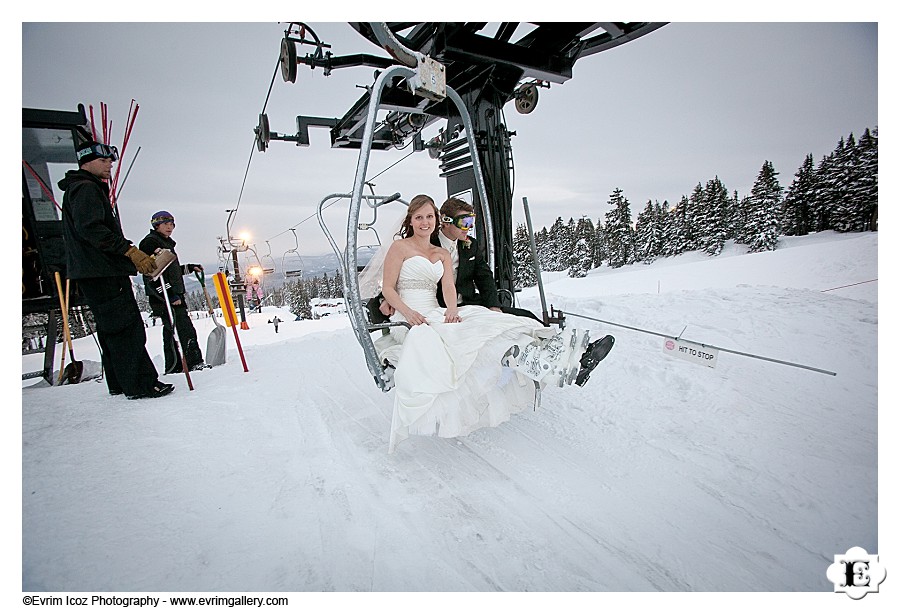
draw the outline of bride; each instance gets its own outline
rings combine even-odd
[[[396,309],[391,321],[406,321],[411,327],[392,327],[392,332],[402,343],[393,357],[395,394],[389,450],[412,434],[451,437],[461,436],[483,427],[497,425],[535,402],[535,380],[503,367],[501,361],[511,347],[524,348],[536,340],[553,336],[556,331],[544,327],[534,319],[501,313],[479,306],[458,306],[451,256],[447,250],[430,242],[440,226],[439,212],[432,199],[424,194],[411,200],[396,240],[390,246],[383,262],[383,298]],[[439,281],[447,309],[439,307],[436,294]]]

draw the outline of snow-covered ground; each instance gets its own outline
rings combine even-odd
[[[163,399],[132,401],[110,396],[100,381],[51,388],[22,383],[22,591],[148,592],[455,591],[631,592],[636,591],[811,591],[801,604],[819,608],[852,603],[825,576],[834,556],[855,545],[879,553],[877,233],[783,238],[778,251],[751,255],[731,244],[715,259],[697,253],[611,271],[605,267],[580,280],[549,273],[545,286],[547,302],[569,313],[568,325],[616,335],[616,346],[585,387],[547,388],[541,408],[517,415],[500,426],[457,439],[412,437],[387,454],[392,397],[374,386],[345,315],[296,322],[286,309],[264,308],[239,335],[250,371],[244,373],[230,329],[227,364],[192,375],[195,391],[189,391],[183,375],[162,377],[178,387]],[[714,370],[663,353],[664,339],[636,328],[834,372],[836,376],[723,351]],[[161,367],[161,328],[148,329],[148,350]],[[76,341],[76,358],[99,360],[91,337]],[[519,305],[540,312],[537,289],[522,291]],[[203,347],[212,325],[210,318],[195,321]],[[22,358],[22,372],[39,369],[40,355]],[[282,320],[278,335],[267,321],[277,313]]]

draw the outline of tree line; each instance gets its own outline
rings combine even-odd
[[[620,188],[614,189],[608,199],[609,210],[595,222],[585,216],[565,222],[559,216],[548,230],[545,226],[534,235],[540,266],[543,271],[567,271],[570,277],[585,277],[589,270],[605,265],[614,268],[636,263],[645,263],[691,251],[702,251],[712,256],[719,255],[728,239],[747,246],[751,252],[775,250],[779,236],[797,236],[820,231],[857,232],[877,230],[877,128],[866,129],[857,141],[852,133],[816,164],[812,154],[808,154],[785,190],[771,161],[764,161],[749,194],[741,196],[735,191],[730,193],[718,176],[696,186],[673,205],[668,202],[649,201],[634,219],[629,201]],[[343,298],[343,280],[339,270],[330,276],[285,280],[283,285],[270,290],[269,305],[286,306],[301,319],[314,319],[310,301],[314,298]],[[515,284],[521,288],[537,285],[526,224],[520,224],[515,228],[513,248]],[[68,316],[73,339],[87,335],[94,329],[92,315],[88,309],[71,308]],[[208,311],[203,290],[188,291],[185,298],[189,311]],[[38,341],[25,334],[26,325],[46,325],[46,314],[23,315],[23,348]],[[151,312],[142,283],[133,286],[140,311]],[[219,307],[216,292],[209,293],[214,308]],[[62,331],[58,332],[57,344],[62,341]]]
[[[797,236],[819,231],[856,232],[877,230],[877,128],[865,130],[857,142],[852,133],[816,164],[812,154],[808,154],[786,190],[780,184],[774,165],[768,160],[763,163],[749,194],[730,193],[718,176],[696,186],[676,203],[651,201],[633,218],[629,201],[620,188],[613,190],[607,203],[611,208],[595,223],[587,217],[565,223],[559,216],[549,230],[544,226],[534,237],[541,269],[545,271],[567,271],[570,277],[584,277],[590,269],[605,265],[614,268],[641,262],[645,263],[691,251],[702,251],[712,256],[719,255],[728,239],[747,246],[751,252],[777,249],[778,236]],[[526,224],[519,224],[514,233],[515,285],[525,287],[537,284]]]

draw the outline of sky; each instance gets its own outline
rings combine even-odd
[[[674,202],[717,175],[732,193],[747,194],[765,160],[772,161],[785,189],[808,153],[818,160],[833,150],[840,138],[878,126],[878,25],[874,23],[675,22],[620,47],[577,61],[571,81],[540,90],[537,109],[522,116],[509,104],[504,108],[508,128],[514,132],[514,222],[523,222],[522,197],[527,197],[535,227],[550,226],[557,217],[603,217],[611,191],[622,188],[635,216],[649,200]],[[174,215],[180,259],[214,264],[220,237],[226,235],[227,210],[237,208],[230,234],[248,233],[258,255],[280,262],[286,251],[298,247],[301,254],[321,254],[331,251],[313,215],[325,195],[351,191],[357,161],[356,152],[331,149],[327,129],[312,129],[310,148],[274,141],[264,154],[254,150],[253,131],[264,106],[272,132],[293,134],[297,115],[341,117],[372,79],[372,68],[338,69],[329,76],[300,65],[296,84],[285,83],[276,68],[285,22],[228,23],[48,23],[32,17],[22,22],[22,107],[75,110],[79,103],[108,106],[113,125],[113,144],[120,144],[130,103],[140,105],[121,173],[134,164],[121,192],[120,209],[126,235],[136,242],[148,231],[151,213],[165,209]],[[441,200],[447,195],[436,162],[423,152],[409,157],[375,179],[378,194],[400,192],[406,200],[421,192]],[[344,22],[307,21],[336,55],[380,52]],[[373,152],[366,177],[373,177],[407,154],[403,152]],[[328,208],[326,222],[343,243],[347,200]],[[297,227],[298,245],[290,231]]]
[[[3,575],[12,594],[169,596],[173,594],[288,596],[291,606],[366,598],[346,610],[372,611],[372,600],[384,599],[385,612],[413,602],[430,611],[459,613],[460,600],[485,612],[499,598],[533,612],[571,604],[593,613],[648,601],[712,612],[807,611],[842,612],[854,605],[826,576],[834,557],[857,545],[878,556],[888,572],[880,593],[864,596],[864,608],[896,612],[896,484],[893,472],[897,415],[889,402],[878,415],[878,308],[878,233],[827,233],[783,239],[774,252],[751,254],[731,241],[717,258],[697,252],[616,269],[598,268],[581,280],[556,272],[545,275],[547,298],[568,313],[568,326],[616,336],[615,346],[584,386],[546,387],[538,410],[526,409],[498,426],[453,439],[412,436],[387,453],[394,392],[382,393],[373,383],[345,315],[296,322],[286,311],[269,306],[238,333],[248,368],[244,373],[232,331],[226,331],[227,363],[192,374],[193,392],[180,374],[163,378],[177,387],[167,398],[138,401],[109,396],[96,379],[57,388],[23,382],[21,428],[6,429],[9,451],[22,441],[22,476],[7,488],[10,496],[22,487],[22,525],[8,520],[10,572]],[[719,350],[714,369],[664,352],[664,340],[637,328],[828,371],[833,375]],[[87,375],[99,372],[97,345],[89,337],[74,341]],[[148,353],[162,366],[161,326],[148,328]],[[195,320],[202,348],[213,325],[209,317]],[[539,311],[535,287],[521,294],[521,306]],[[23,356],[22,371],[40,366],[40,355]],[[277,334],[267,321],[277,312],[283,321]],[[629,329],[579,318],[576,314],[635,328]],[[7,611],[26,611],[18,596]],[[439,597],[415,591],[453,591]]]

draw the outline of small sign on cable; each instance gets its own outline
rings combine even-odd
[[[664,341],[663,352],[670,355],[711,368],[715,368],[717,361],[718,353],[717,349],[686,341],[666,337]]]

